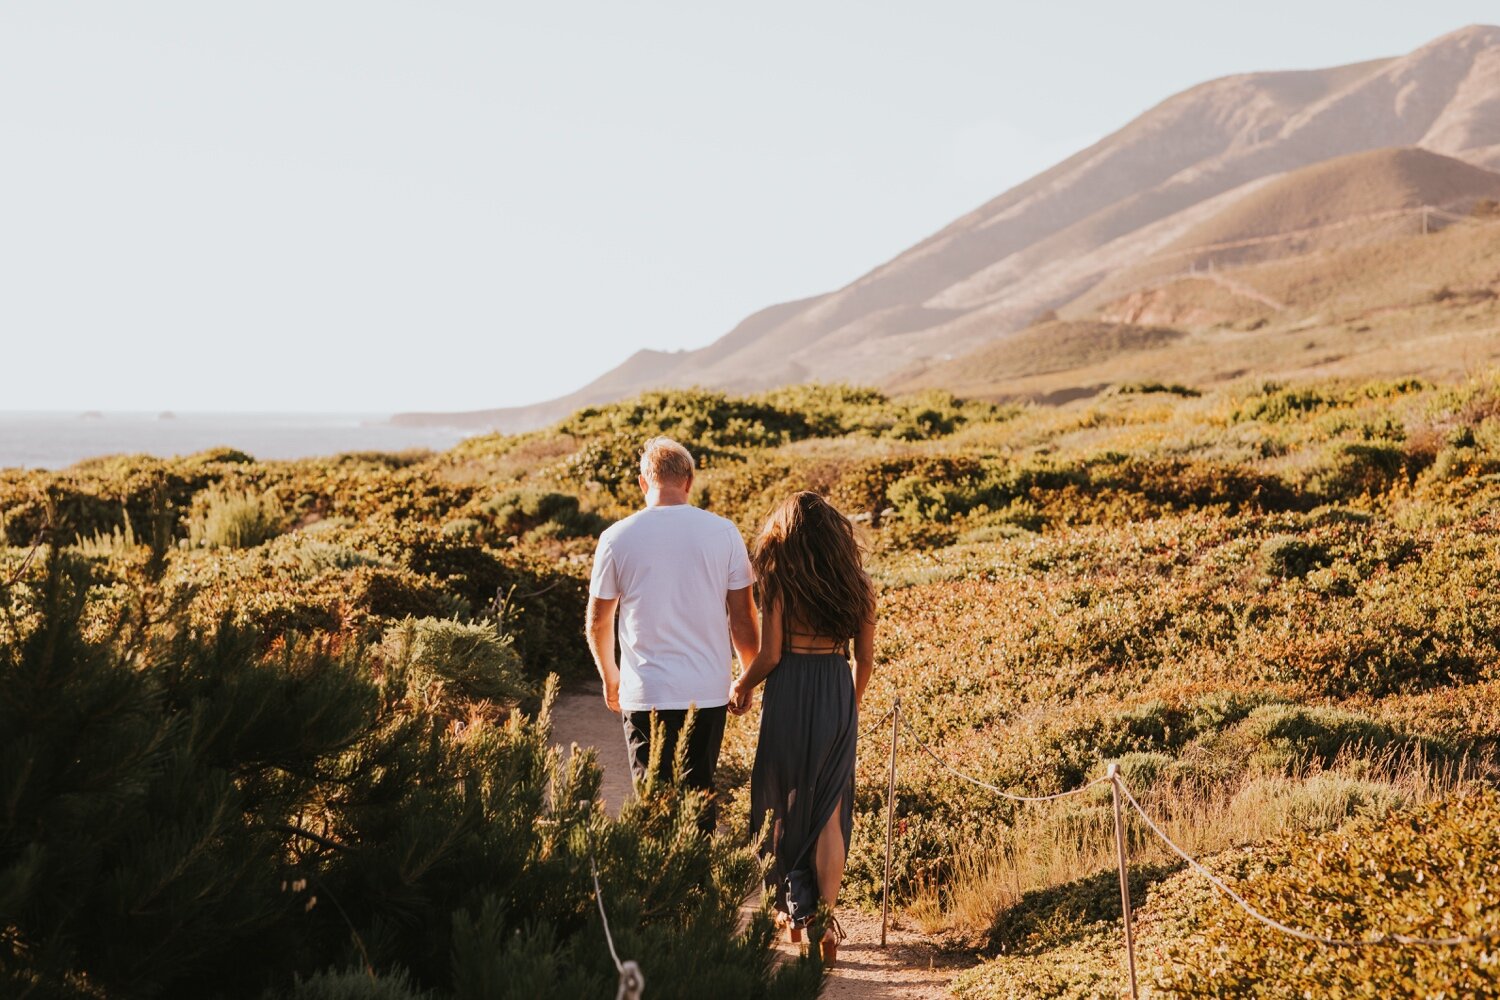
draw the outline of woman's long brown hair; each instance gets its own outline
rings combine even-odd
[[[822,496],[805,490],[789,497],[768,516],[757,541],[753,562],[763,604],[779,603],[788,630],[793,619],[813,634],[840,639],[853,638],[874,615],[875,599],[873,586],[862,565],[861,550],[851,522]]]

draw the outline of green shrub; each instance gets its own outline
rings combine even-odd
[[[640,497],[636,491],[641,453],[646,437],[633,432],[617,431],[590,437],[560,464],[559,473],[563,478],[580,486],[601,488],[619,501]],[[702,466],[704,457],[699,449],[694,449],[695,460]]]
[[[245,491],[228,491],[214,488],[195,499],[195,510],[188,523],[188,536],[190,544],[196,547],[250,548],[262,544],[279,533],[284,514],[272,495]]]
[[[348,544],[291,535],[281,538],[294,540],[294,544],[283,550],[279,556],[309,574],[314,574],[328,570],[347,570],[362,566],[389,566],[389,561],[363,552]]]
[[[209,464],[220,463],[234,465],[247,465],[255,463],[255,459],[247,453],[227,446],[208,449],[185,457],[184,461],[197,464]]]
[[[777,415],[773,420],[794,439],[805,437],[835,437],[863,430],[873,430],[890,423],[888,396],[876,389],[839,384],[802,383],[783,387],[760,394],[751,398]]]
[[[764,401],[701,390],[651,391],[624,402],[582,409],[558,425],[558,431],[586,441],[604,435],[624,435],[635,442],[636,456],[647,438],[667,434],[693,450],[705,446],[728,447],[763,447],[808,434],[805,421],[798,414],[781,411]]]
[[[1283,578],[1295,578],[1305,576],[1314,569],[1328,564],[1331,560],[1329,553],[1319,545],[1291,535],[1277,535],[1267,539],[1262,543],[1259,554],[1261,571],[1268,576]]]
[[[495,605],[514,630],[515,642],[531,676],[538,679],[550,672],[572,675],[592,672],[592,662],[580,635],[587,599],[588,562],[560,562],[553,556],[524,547],[512,550],[489,549],[443,536],[428,525],[414,525],[394,537],[383,533],[371,538],[368,547],[378,550],[384,545],[414,573],[440,587],[474,611]],[[413,609],[409,612],[417,616],[452,614]]]
[[[1244,401],[1233,411],[1232,419],[1236,421],[1257,421],[1272,423],[1288,421],[1302,414],[1314,412],[1338,404],[1338,399],[1312,387],[1298,387],[1286,388],[1274,383],[1266,383],[1260,392]]]
[[[1156,751],[1138,751],[1123,754],[1115,761],[1123,778],[1132,788],[1147,789],[1163,778],[1171,774],[1176,764],[1176,759],[1171,755]]]
[[[1379,495],[1406,478],[1407,455],[1404,448],[1395,443],[1383,442],[1345,441],[1335,444],[1328,450],[1323,468],[1314,474],[1310,482],[1311,491],[1330,499],[1336,500]]]
[[[1120,934],[1115,931],[1094,927],[1074,934],[1069,942],[1043,952],[1000,958],[962,972],[952,983],[953,995],[962,1000],[1115,1000],[1119,997],[1122,976],[1118,961],[1100,959],[1120,949]],[[1114,893],[1118,899],[1118,883]]]
[[[907,440],[926,440],[947,435],[972,420],[1004,418],[1017,411],[1000,411],[988,404],[961,400],[946,392],[930,391],[891,399],[876,390],[837,385],[796,385],[753,396],[737,397],[705,390],[650,391],[627,401],[581,410],[557,425],[556,431],[584,442],[585,450],[607,439],[608,445],[581,455],[571,464],[582,473],[600,471],[597,481],[610,483],[622,465],[611,458],[626,450],[625,442],[633,442],[636,458],[646,438],[666,434],[685,444],[704,465],[703,456],[717,456],[807,439],[858,433]]]
[[[1124,383],[1116,386],[1116,391],[1121,395],[1140,394],[1168,394],[1186,398],[1196,398],[1202,395],[1201,391],[1178,383],[1165,384],[1157,381],[1148,381],[1144,382]]]
[[[481,512],[491,519],[496,534],[502,538],[525,536],[535,532],[537,536],[564,538],[597,536],[609,523],[596,513],[581,511],[579,498],[573,495],[534,489],[514,489],[506,491],[487,501],[480,508]]]
[[[1118,932],[1122,916],[1118,870],[1109,869],[1048,889],[1029,892],[999,915],[988,936],[987,951],[1003,955],[1035,955],[1082,940],[1089,940],[1101,932]],[[1131,898],[1141,900],[1149,886],[1175,871],[1178,866],[1136,865],[1130,871]]]
[[[1373,515],[1368,512],[1333,504],[1320,506],[1309,512],[1305,522],[1311,527],[1324,527],[1338,525],[1366,525],[1372,523]]]
[[[307,977],[295,976],[291,987],[278,993],[268,992],[264,1000],[428,1000],[434,995],[414,987],[408,974],[401,970],[381,975],[372,975],[368,969],[355,968],[344,971],[327,970]]]
[[[456,518],[446,522],[442,525],[441,532],[444,537],[459,540],[477,540],[483,526],[479,520],[472,518]]]
[[[1433,938],[1464,936],[1484,938],[1500,934],[1500,795],[1489,790],[1441,802],[1395,821],[1363,819],[1337,832],[1295,838],[1284,850],[1269,849],[1263,872],[1237,882],[1235,890],[1268,916],[1312,933],[1342,939],[1366,939],[1381,931]],[[1488,941],[1453,947],[1327,947],[1293,938],[1267,927],[1215,896],[1193,908],[1177,925],[1186,933],[1161,944],[1165,964],[1155,988],[1165,996],[1230,998],[1481,997],[1500,992],[1500,972]]]
[[[1294,784],[1277,786],[1285,799],[1279,806],[1285,816],[1284,825],[1288,830],[1321,831],[1336,829],[1351,817],[1364,816],[1380,819],[1407,804],[1401,792],[1388,783],[1357,778],[1325,770]],[[1254,795],[1256,781],[1252,782],[1242,794]]]
[[[1437,453],[1429,473],[1433,479],[1443,481],[1470,478],[1476,479],[1500,471],[1500,456],[1486,451],[1471,444],[1465,445],[1449,445]]]
[[[1327,707],[1280,704],[1267,704],[1254,709],[1240,726],[1240,734],[1248,739],[1249,745],[1288,761],[1315,761],[1323,766],[1330,765],[1344,751],[1379,751],[1394,747],[1424,750],[1443,755],[1444,747],[1411,736],[1388,725],[1352,711]]]
[[[888,492],[889,501],[898,515],[904,520],[911,523],[928,522],[945,523],[951,519],[953,512],[948,494],[937,485],[920,476],[908,476],[892,484]]]
[[[127,511],[122,511],[123,525],[106,532],[101,529],[97,530],[90,536],[78,536],[74,542],[74,548],[81,554],[91,558],[107,560],[126,556],[137,544],[137,539]]]
[[[1241,402],[1233,411],[1231,417],[1235,421],[1259,421],[1269,423],[1290,422],[1318,412],[1341,407],[1350,407],[1367,400],[1386,400],[1419,392],[1429,388],[1429,384],[1419,379],[1411,378],[1391,381],[1374,381],[1354,386],[1333,384],[1284,386],[1274,382],[1266,382],[1259,391]]]

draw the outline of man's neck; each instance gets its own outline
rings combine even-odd
[[[689,504],[689,495],[686,491],[678,489],[658,488],[649,491],[645,497],[647,507],[660,507],[684,505]]]

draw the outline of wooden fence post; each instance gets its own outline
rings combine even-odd
[[[1111,784],[1113,803],[1114,826],[1118,865],[1126,952],[1130,986],[1130,996],[1135,1000],[1139,998],[1136,968],[1125,835],[1122,817],[1120,785],[1121,780],[1116,762],[1108,765],[1107,775]]]
[[[901,700],[899,695],[895,700],[892,712],[892,723],[888,781],[886,845],[882,909],[881,948],[886,947],[890,893],[894,821],[897,748],[901,711]]]

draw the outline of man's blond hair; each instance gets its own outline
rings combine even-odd
[[[686,448],[675,440],[665,437],[656,437],[647,441],[643,449],[640,465],[641,474],[650,485],[659,487],[665,483],[687,483],[693,477],[695,466],[693,458]]]

